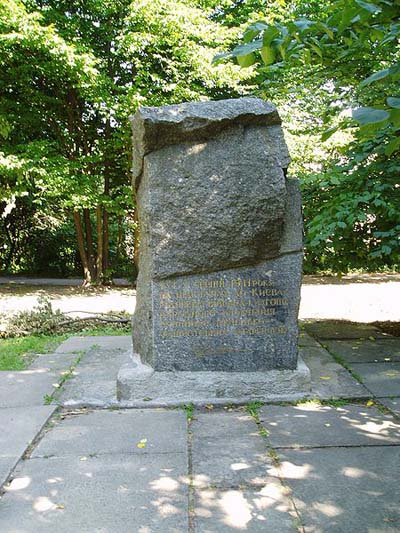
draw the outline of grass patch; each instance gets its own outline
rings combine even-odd
[[[130,328],[124,328],[101,324],[97,327],[91,327],[82,331],[50,335],[30,335],[18,337],[11,337],[3,339],[0,338],[0,371],[18,371],[26,369],[34,359],[35,354],[51,353],[57,346],[70,337],[75,336],[118,336],[130,334]]]
[[[186,412],[186,416],[189,423],[190,422],[193,420],[194,412],[194,407],[193,403],[189,403],[191,404],[184,404],[182,407],[182,409]]]
[[[53,335],[49,336],[41,335],[32,335],[30,336],[4,339],[0,339],[0,371],[14,371],[23,370],[32,362],[35,354],[42,353],[49,353],[55,349],[58,345],[68,337],[68,335]]]
[[[68,336],[123,336],[130,335],[131,331],[131,325],[123,326],[101,325],[97,327],[91,327]]]
[[[264,404],[263,402],[259,401],[250,401],[250,402],[246,404],[245,408],[248,413],[258,421],[258,411]]]

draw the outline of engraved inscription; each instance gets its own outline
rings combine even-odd
[[[227,279],[223,277],[193,282],[182,282],[178,289],[170,288],[162,290],[159,294],[159,325],[161,338],[188,337],[213,337],[223,335],[247,336],[264,335],[282,335],[287,333],[287,327],[283,323],[287,313],[288,301],[283,290],[275,286],[272,280],[274,272],[268,271],[263,278],[238,277],[234,279]]]

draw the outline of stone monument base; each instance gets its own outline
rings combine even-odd
[[[309,368],[299,356],[296,370],[277,370],[249,372],[197,371],[161,372],[155,371],[150,367],[141,363],[139,356],[134,354],[127,363],[122,366],[117,377],[117,399],[123,405],[130,407],[154,407],[177,406],[191,403],[198,406],[209,404],[241,404],[256,400],[261,401],[295,401],[310,396],[311,381]]]

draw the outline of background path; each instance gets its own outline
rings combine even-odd
[[[400,321],[400,274],[373,274],[357,276],[346,276],[341,279],[333,277],[304,276],[300,312],[300,319],[339,319],[360,322],[389,321]],[[44,296],[50,298],[54,309],[59,309],[65,312],[78,311],[96,311],[101,312],[114,311],[134,313],[136,293],[132,287],[122,287],[83,289],[76,284],[81,280],[38,280],[34,281],[23,279],[0,278],[0,315],[33,308],[37,303],[39,298]],[[50,282],[58,285],[49,285]],[[38,285],[39,281],[44,285]]]

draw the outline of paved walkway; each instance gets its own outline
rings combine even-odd
[[[293,405],[264,405],[163,409],[120,409],[114,395],[116,373],[131,343],[128,337],[74,337],[63,343],[54,354],[38,356],[28,371],[0,373],[0,482],[4,486],[0,503],[0,529],[1,533],[94,532],[110,533],[241,532],[284,533],[288,531],[357,533],[400,532],[400,339],[383,334],[374,327],[318,322],[307,325],[301,338],[302,352],[311,369],[315,401]]]

